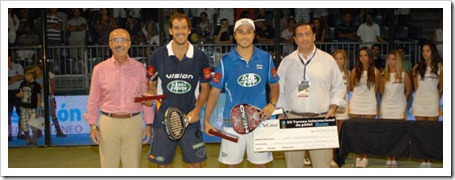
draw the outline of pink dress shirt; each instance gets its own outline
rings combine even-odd
[[[134,102],[134,98],[136,97],[136,87],[138,87],[140,83],[145,83],[148,81],[146,77],[146,70],[143,64],[129,57],[127,59],[123,64],[120,64],[112,57],[102,62],[95,66],[93,71],[89,96],[88,100],[86,120],[91,125],[95,125],[98,119],[99,114],[99,110],[107,113],[120,114],[126,114],[130,113],[143,112],[143,117],[146,123],[149,124],[153,123],[154,117],[154,112],[152,107],[145,106]]]

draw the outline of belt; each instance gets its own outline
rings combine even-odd
[[[295,115],[305,117],[315,117],[325,115],[327,114],[327,112],[319,113],[299,113],[292,111],[291,111],[288,113]]]
[[[140,114],[140,112],[127,114],[118,114],[108,113],[101,111],[102,114],[107,116],[110,117],[115,118],[119,118],[123,119],[126,118],[130,118]]]

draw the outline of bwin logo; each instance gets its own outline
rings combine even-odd
[[[237,80],[237,81],[240,86],[247,87],[252,87],[258,85],[261,81],[261,79],[259,75],[252,73],[248,73],[240,76]]]
[[[174,73],[172,74],[166,74],[166,78],[169,79],[192,79],[194,78],[193,75],[189,74],[178,73]]]

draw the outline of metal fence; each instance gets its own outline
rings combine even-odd
[[[55,73],[56,83],[56,89],[57,93],[77,91],[87,93],[90,85],[91,72],[95,65],[108,58],[112,55],[108,45],[71,46],[50,46],[47,50],[48,59],[50,70]],[[13,54],[13,58],[24,67],[37,64],[41,60],[42,54],[42,46],[35,46],[33,47],[9,47],[9,51]],[[316,47],[331,54],[335,49],[345,49],[349,60],[348,67],[351,70],[357,57],[357,52],[359,48],[366,45],[370,46],[373,44],[363,44],[355,42],[328,42],[324,43],[316,43]],[[233,49],[234,44],[194,44],[199,48],[206,53],[209,58],[210,66],[214,69],[223,55]],[[149,64],[150,55],[159,47],[156,45],[132,45],[129,52],[129,56],[145,64]],[[275,52],[275,45],[269,44],[255,44],[257,47],[269,52],[276,61],[277,66],[279,64],[278,60],[284,57],[295,50],[295,45],[292,43],[281,43],[279,46],[281,53],[278,59]],[[409,59],[413,65],[420,60],[420,54],[421,50],[418,41],[411,42],[395,42],[396,46],[403,46],[406,50],[405,58]],[[386,55],[393,47],[388,47],[388,43],[378,43],[381,47],[381,54],[385,61]]]

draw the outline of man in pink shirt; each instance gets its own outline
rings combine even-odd
[[[118,168],[121,160],[123,168],[140,168],[142,145],[146,143],[150,140],[154,113],[152,107],[145,106],[140,103],[135,103],[133,100],[136,95],[136,88],[141,83],[147,83],[146,70],[143,64],[129,57],[128,52],[131,42],[129,33],[123,29],[116,29],[110,33],[109,40],[110,49],[112,50],[113,56],[95,66],[92,75],[90,91],[87,108],[87,113],[84,117],[90,125],[90,137],[92,142],[99,145],[101,168]],[[141,113],[142,112],[146,124],[144,132],[144,125]],[[96,125],[99,118],[98,127]]]

